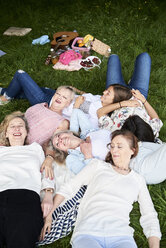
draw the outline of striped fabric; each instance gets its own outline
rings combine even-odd
[[[70,233],[73,229],[76,221],[78,210],[79,205],[84,194],[86,190],[87,186],[83,185],[85,186],[82,186],[74,197],[66,202],[63,206],[58,207],[54,212],[52,216],[53,218],[51,229],[50,233],[46,233],[44,240],[37,243],[38,246],[52,243],[57,240],[66,236],[70,234]]]

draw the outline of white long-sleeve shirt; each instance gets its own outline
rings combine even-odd
[[[0,146],[0,192],[10,189],[26,189],[34,191],[39,194],[40,194],[41,189],[48,188],[54,188],[53,180],[50,180],[46,178],[41,179],[41,175],[40,170],[41,165],[44,160],[44,153],[41,146],[35,142],[30,145],[18,146],[10,146],[8,147],[4,146]]]
[[[79,209],[76,223],[72,238],[72,241],[77,235],[84,234],[88,234],[98,236],[133,236],[134,229],[129,226],[130,220],[129,215],[133,207],[133,203],[137,201],[139,202],[141,214],[140,223],[147,238],[153,236],[161,237],[160,229],[156,211],[155,210],[150,195],[143,177],[133,171],[126,175],[123,175],[115,171],[111,164],[94,158],[85,168],[68,183],[62,186],[59,192],[56,192],[67,198],[74,196],[75,194],[82,185],[89,185],[82,200]]]

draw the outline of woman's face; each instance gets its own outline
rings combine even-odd
[[[20,119],[22,118],[17,117],[15,118],[9,122],[9,124],[7,128],[6,134],[6,138],[10,139],[9,140],[9,142],[11,146],[16,145],[23,145],[25,141],[26,135],[27,137],[27,132],[24,120]]]
[[[103,105],[105,105],[112,104],[114,100],[114,94],[115,96],[114,91],[113,85],[112,87],[111,85],[108,89],[103,92],[103,96],[101,96],[101,101]]]
[[[53,146],[58,149],[62,151],[66,151],[67,153],[68,149],[75,149],[77,147],[76,144],[76,143],[78,139],[76,136],[74,136],[72,132],[68,132],[70,133],[62,133],[55,135],[55,137],[53,139]]]
[[[120,165],[124,165],[129,164],[131,157],[134,153],[134,149],[131,149],[130,147],[129,140],[125,137],[122,135],[117,135],[111,142],[111,150],[110,150],[114,164],[118,166]]]
[[[52,99],[51,109],[54,110],[62,110],[70,104],[72,99],[71,100],[72,95],[71,91],[67,89],[63,88],[58,90],[57,90],[54,95]]]

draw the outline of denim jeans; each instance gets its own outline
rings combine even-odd
[[[133,238],[134,237],[126,236],[119,236],[105,237],[101,237],[90,235],[83,234],[78,236],[73,240],[72,244],[72,248],[111,248],[137,248],[137,246]]]
[[[135,62],[134,71],[131,79],[129,83],[130,84],[126,84],[123,78],[121,67],[120,59],[119,59],[118,55],[114,54],[109,57],[107,68],[106,88],[106,89],[110,86],[114,84],[118,84],[129,87],[131,89],[138,89],[147,99],[148,93],[150,76],[151,66],[151,59],[148,53],[145,52],[138,55]]]
[[[2,96],[4,94],[7,99],[11,99],[13,98],[18,99],[22,98],[21,99],[25,98],[26,99],[30,102],[31,105],[34,105],[38,103],[46,102],[49,104],[50,101],[56,90],[51,89],[44,87],[39,87],[35,81],[25,72],[21,70],[18,70],[14,75],[13,79],[12,80],[7,88],[3,88],[1,92]]]

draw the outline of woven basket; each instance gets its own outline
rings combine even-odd
[[[111,51],[111,50],[110,46],[107,45],[99,40],[98,40],[95,38],[94,42],[92,44],[92,50],[93,50],[98,53],[107,57],[110,55]]]

